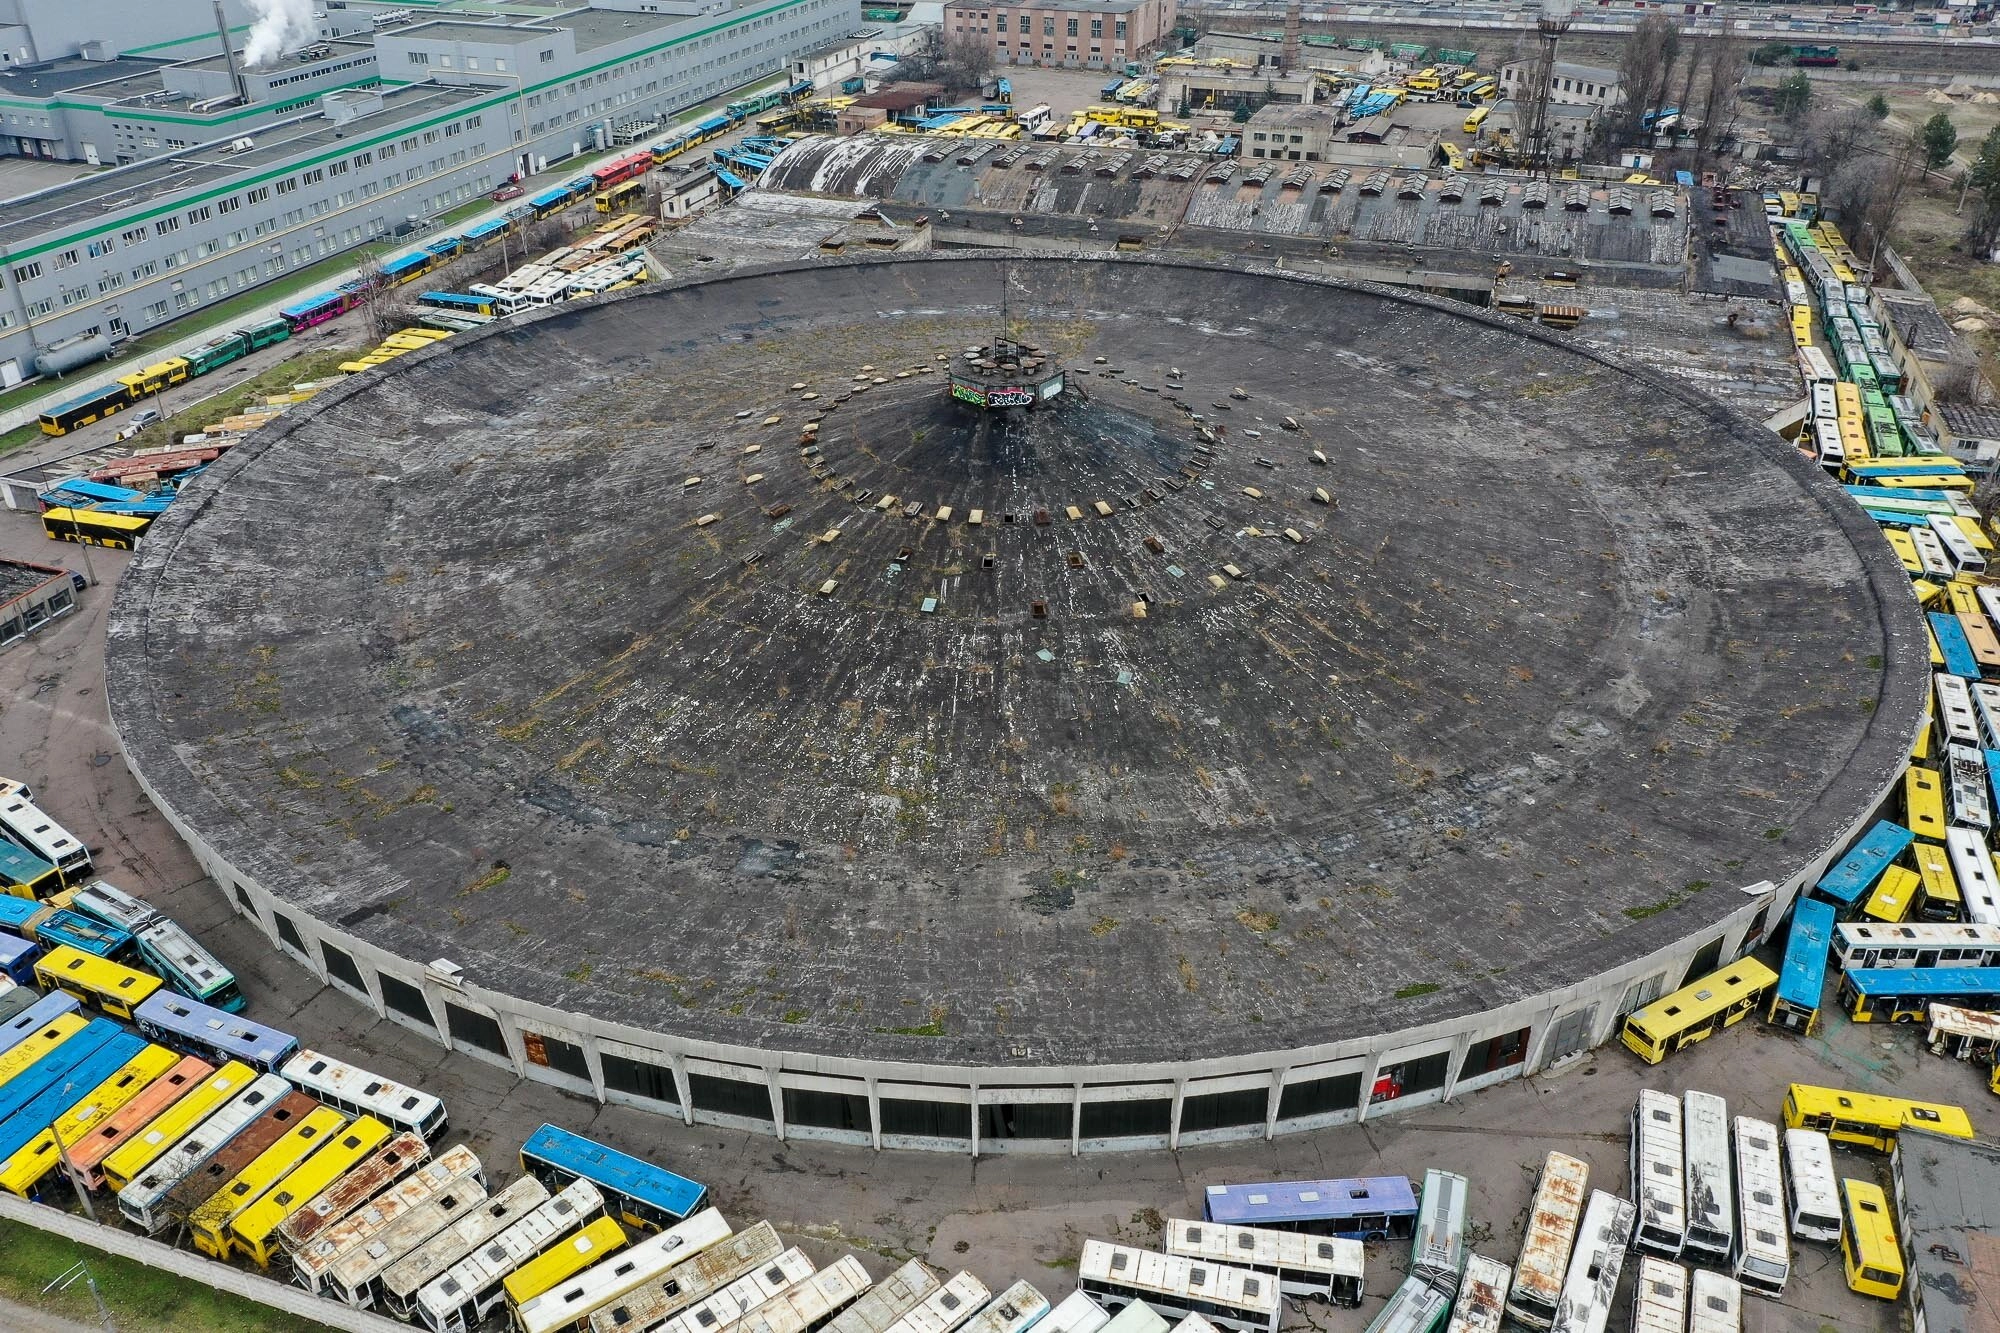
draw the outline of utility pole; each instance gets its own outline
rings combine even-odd
[[[50,1131],[58,1149],[60,1163],[68,1177],[89,1220],[95,1225],[99,1221],[91,1198],[82,1175],[76,1167],[68,1152],[68,1144],[64,1141],[56,1124],[52,1122]],[[73,1084],[66,1084],[63,1090],[65,1096],[75,1089]]]

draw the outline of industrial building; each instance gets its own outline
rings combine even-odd
[[[1013,64],[1094,68],[1118,67],[1157,49],[1175,28],[1177,0],[1029,0],[1025,3],[989,3],[976,6],[946,5],[945,26],[948,36],[966,35],[991,41],[997,60]]]
[[[11,645],[75,610],[78,584],[71,572],[64,568],[14,560],[0,560],[0,649]]]
[[[463,203],[513,177],[610,145],[620,124],[653,120],[790,67],[795,57],[853,31],[859,21],[856,0],[773,0],[728,4],[597,0],[594,4],[530,21],[442,19],[317,43],[273,69],[257,70],[219,53],[169,65],[114,61],[111,82],[71,81],[75,59],[52,75],[15,67],[0,82],[60,77],[65,89],[29,110],[0,99],[0,133],[14,133],[4,115],[33,116],[55,155],[124,165],[0,203],[0,386],[33,374],[38,356],[81,339],[112,343]]]
[[[553,1087],[706,1123],[894,1149],[1086,1152],[1264,1138],[1420,1107],[1556,1065],[1608,1039],[1623,1014],[1752,949],[1875,813],[1904,768],[1929,689],[1920,612],[1875,526],[1789,444],[1687,385],[1470,306],[1284,272],[1146,257],[1090,258],[1064,251],[758,266],[596,298],[414,352],[313,400],[219,461],[134,556],[108,634],[112,725],[138,781],[230,901],[286,956],[389,1021]],[[1019,337],[1060,347],[1070,386],[1011,417],[960,404],[942,371],[994,336],[1002,299]],[[991,170],[1051,194],[1100,187],[1125,211],[1190,202],[1063,156]],[[833,208],[787,208],[780,194],[767,221],[777,249],[847,231]]]
[[[1899,1133],[1891,1164],[1898,1237],[1906,1268],[1903,1291],[1915,1333],[1993,1333],[2000,1328],[2000,1211],[2000,1144],[1959,1139],[1914,1128]]]

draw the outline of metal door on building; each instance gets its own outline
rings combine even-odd
[[[1539,1068],[1544,1068],[1558,1060],[1586,1049],[1593,1026],[1595,1005],[1563,1016],[1554,1024],[1545,1045]]]

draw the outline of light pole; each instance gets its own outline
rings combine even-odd
[[[93,1224],[98,1222],[93,1203],[83,1178],[67,1152],[68,1146],[62,1137],[56,1121],[50,1124],[50,1132],[56,1143],[60,1163],[68,1177],[87,1216]],[[63,1095],[76,1089],[74,1084],[65,1083]]]
[[[83,1278],[97,1308],[101,1325],[109,1333],[117,1333],[117,1328],[106,1306],[100,1291],[85,1261],[79,1260],[76,1264],[58,1276],[43,1288],[43,1294],[67,1291],[79,1277]]]

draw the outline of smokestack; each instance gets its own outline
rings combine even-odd
[[[223,0],[213,0],[213,10],[217,28],[228,69],[234,94],[239,101],[245,104],[249,101],[246,83],[235,56],[223,6]]]
[[[1299,54],[1301,19],[1301,4],[1296,0],[1286,7],[1283,24],[1282,71],[1287,74],[1295,73],[1299,68]]]

